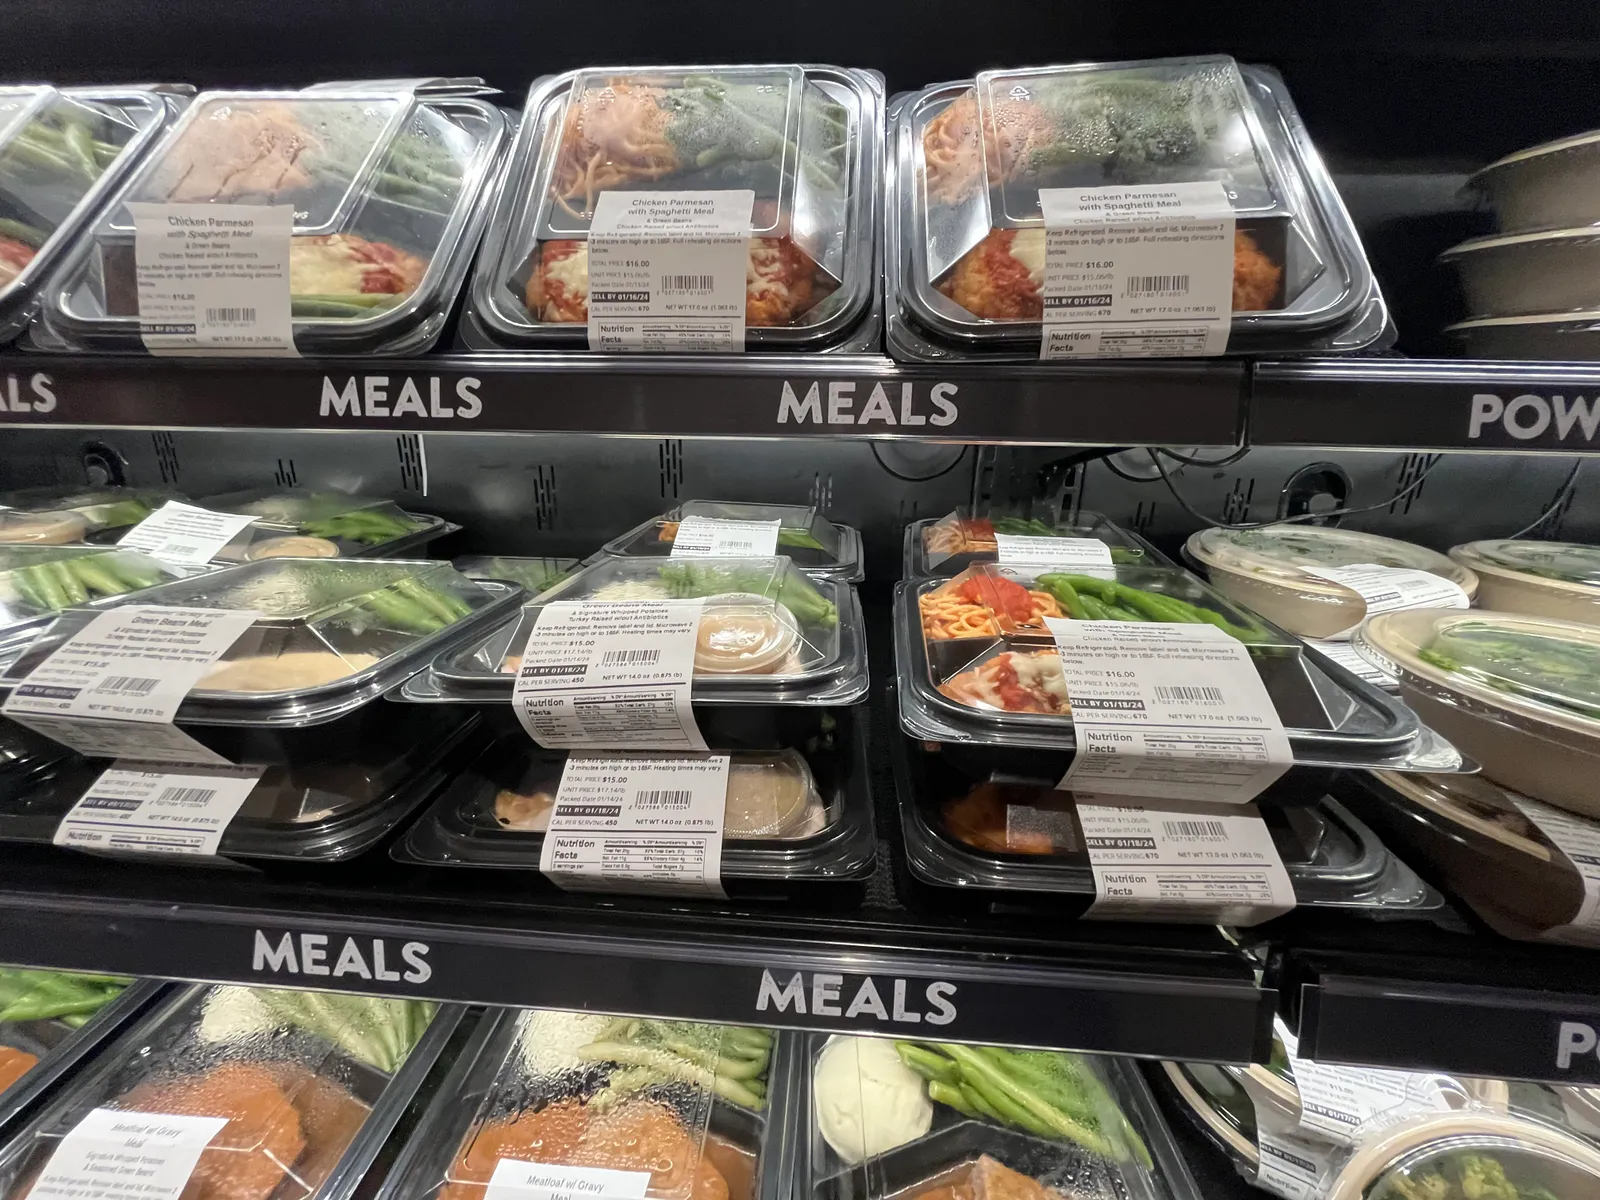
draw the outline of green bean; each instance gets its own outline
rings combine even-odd
[[[960,1077],[960,1071],[954,1061],[917,1044],[898,1040],[894,1043],[898,1054],[904,1063],[922,1077],[931,1081],[941,1081],[954,1084]]]
[[[44,602],[44,607],[50,611],[61,611],[69,606],[69,598],[47,563],[23,568]]]
[[[65,593],[70,603],[74,605],[88,603],[89,594],[83,583],[73,571],[67,562],[59,560],[53,563],[47,564]]]
[[[957,1085],[935,1079],[929,1081],[927,1088],[928,1095],[931,1100],[955,1109],[970,1118],[977,1118],[983,1115],[979,1110],[968,1102],[961,1088]]]

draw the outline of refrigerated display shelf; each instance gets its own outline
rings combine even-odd
[[[1600,366],[1584,363],[1502,363],[1372,357],[1277,360],[1125,360],[1042,367],[1014,365],[903,366],[879,355],[754,355],[660,360],[484,352],[399,359],[313,359],[219,362],[67,355],[0,354],[0,424],[82,428],[388,430],[431,432],[602,433],[645,436],[886,438],[1003,444],[1304,446],[1581,453],[1600,452]]]

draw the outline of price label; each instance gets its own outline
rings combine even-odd
[[[746,278],[749,268],[754,194],[752,190],[603,192],[596,203],[587,243],[589,275],[588,334],[590,350],[622,352],[743,352],[745,343]]]
[[[613,891],[658,895],[724,895],[720,882],[720,862],[730,759],[728,755],[649,756],[633,754],[574,754],[567,760],[541,851],[540,870],[561,888],[577,891]]]
[[[105,771],[62,819],[52,839],[54,845],[83,849],[164,854],[215,855],[226,828],[266,771],[264,766],[195,766],[178,772],[160,764],[121,760]]]
[[[141,551],[162,561],[187,566],[206,565],[243,530],[254,522],[254,516],[214,512],[175,501],[170,501],[127,533],[118,544],[122,548]]]
[[[28,1193],[35,1200],[176,1200],[185,1189],[205,1147],[227,1123],[229,1118],[168,1114],[156,1114],[96,1108],[61,1139]]]
[[[689,516],[680,522],[670,553],[670,557],[772,557],[776,552],[781,521],[735,520]]]
[[[1214,625],[1046,619],[1058,646],[1072,713],[1077,753],[1060,786],[1074,791],[1150,799],[1243,803],[1254,798],[1285,771],[1294,758],[1283,726],[1244,645]]]
[[[530,736],[545,748],[707,750],[692,713],[690,698],[702,599],[610,602],[567,601],[546,603],[540,611],[518,662],[513,698],[517,716]]]

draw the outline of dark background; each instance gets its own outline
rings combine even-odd
[[[1457,193],[1466,173],[1510,150],[1600,125],[1600,5],[1590,0],[1247,0],[800,0],[742,5],[675,0],[602,0],[563,4],[542,0],[6,0],[0,79],[69,82],[180,81],[207,87],[293,85],[338,78],[479,74],[518,100],[535,76],[581,66],[690,62],[812,61],[879,68],[894,92],[967,75],[985,67],[1223,52],[1279,68],[1357,219],[1402,333],[1401,349],[1426,355],[1450,351],[1436,330],[1460,314],[1452,276],[1432,262],[1437,251],[1489,226]]]

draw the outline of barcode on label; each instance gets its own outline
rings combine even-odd
[[[160,684],[159,678],[118,677],[109,677],[101,681],[94,690],[98,693],[106,693],[111,692],[135,695],[146,695]]]
[[[257,317],[257,313],[255,307],[220,307],[206,309],[206,320],[208,324],[255,324]]]
[[[1187,274],[1179,275],[1144,275],[1128,277],[1127,290],[1129,295],[1177,295],[1188,294],[1191,277]]]
[[[209,803],[217,794],[215,789],[184,787],[167,787],[161,792],[157,799],[158,804],[199,805]]]
[[[640,808],[671,808],[684,809],[689,807],[693,793],[689,790],[648,789],[635,792],[635,804]]]
[[[196,553],[200,549],[197,545],[167,542],[159,548],[164,554],[177,555],[184,555]]]
[[[659,660],[660,648],[634,649],[604,651],[600,665],[605,666],[654,664]]]
[[[1164,701],[1176,701],[1209,704],[1223,704],[1223,694],[1221,689],[1211,686],[1156,686],[1154,689],[1157,699]]]
[[[1226,829],[1223,822],[1215,820],[1169,820],[1163,822],[1164,831],[1168,837],[1198,838],[1222,840],[1226,840]]]
[[[753,542],[746,540],[726,540],[721,544],[724,550],[740,552],[754,552],[755,546]]]
[[[714,276],[707,274],[670,274],[662,277],[661,290],[665,292],[708,292],[714,289]]]

